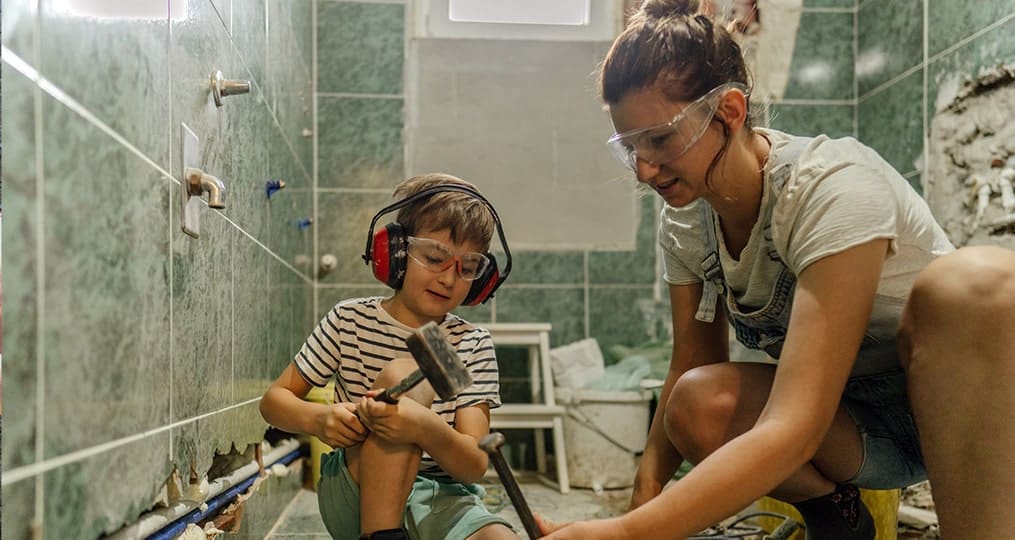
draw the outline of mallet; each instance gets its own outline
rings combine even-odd
[[[392,404],[397,403],[399,397],[413,388],[425,379],[430,383],[437,395],[444,399],[450,399],[472,384],[472,377],[459,356],[436,323],[430,322],[413,332],[406,340],[406,345],[417,363],[418,368],[393,386],[381,392],[374,399]]]
[[[505,459],[500,451],[505,442],[503,434],[499,432],[492,432],[479,441],[478,446],[487,453],[527,533],[531,539],[537,539],[542,537],[531,511]]]

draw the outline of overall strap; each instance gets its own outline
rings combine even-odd
[[[714,211],[706,201],[700,199],[702,227],[703,226],[706,255],[701,264],[704,275],[703,289],[695,319],[702,322],[713,322],[714,320],[720,294],[725,295],[726,287],[721,267],[713,215]],[[808,137],[793,137],[775,156],[766,174],[770,176],[774,195],[781,191],[785,183],[790,177],[801,154],[813,139]],[[767,219],[770,209],[763,209]]]

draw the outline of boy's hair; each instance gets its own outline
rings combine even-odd
[[[412,235],[424,231],[437,231],[448,228],[452,242],[459,243],[470,241],[477,243],[483,252],[488,251],[495,228],[495,219],[484,202],[469,194],[458,191],[437,192],[437,193],[414,202],[400,209],[395,220],[403,227],[407,234]],[[444,185],[458,185],[479,192],[473,184],[451,175],[442,173],[431,173],[410,178],[400,183],[395,189],[393,194],[396,199],[405,199],[426,189]]]

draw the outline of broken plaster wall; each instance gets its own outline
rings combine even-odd
[[[925,190],[933,213],[956,246],[989,244],[1015,248],[1015,195],[1012,183],[1015,178],[1015,124],[1011,120],[1015,115],[1015,72],[1011,68],[999,67],[984,72],[975,80],[959,85],[943,85],[937,100],[937,110],[931,122]]]

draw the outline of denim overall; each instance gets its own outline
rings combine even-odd
[[[858,425],[865,444],[864,464],[852,482],[862,487],[877,489],[905,486],[925,479],[918,438],[906,395],[905,378],[897,356],[896,335],[905,300],[881,295],[877,295],[858,355],[843,394],[843,402]],[[781,268],[767,303],[758,309],[738,305],[724,277],[716,234],[717,226],[711,206],[704,201],[700,203],[706,254],[701,264],[705,278],[702,295],[695,318],[704,322],[712,322],[721,299],[738,341],[748,348],[764,350],[774,360],[780,357],[789,322],[797,278],[782,261],[773,244],[771,226],[773,208],[780,192],[793,174],[797,160],[812,138],[795,137],[769,159],[774,160],[766,178],[771,184],[770,203],[762,209],[758,219],[764,224],[758,257],[767,256],[780,264]]]

